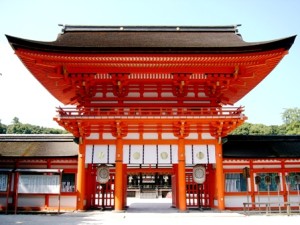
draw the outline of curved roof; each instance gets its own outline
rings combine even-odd
[[[20,48],[34,50],[50,52],[81,53],[216,53],[220,54],[225,53],[237,53],[258,52],[271,50],[281,48],[288,50],[292,45],[296,36],[265,42],[256,42],[250,43],[244,41],[238,31],[236,26],[188,27],[189,26],[179,27],[172,26],[152,27],[127,26],[123,27],[109,26],[64,26],[63,33],[59,34],[56,40],[51,42],[34,41],[10,36],[6,35],[9,42],[15,50]]]
[[[240,159],[263,159],[270,158],[268,159],[281,158],[300,158],[300,135],[289,136],[271,135],[230,135],[223,138],[223,155],[224,159],[229,159],[233,158]],[[78,154],[78,145],[73,141],[74,137],[70,135],[25,135],[0,135],[0,158],[5,157],[76,157]]]
[[[5,157],[76,157],[78,153],[78,145],[72,140],[75,138],[71,135],[23,135],[25,134],[17,135],[19,134],[10,135],[4,134],[6,135],[0,135],[0,158]]]
[[[154,86],[161,83],[165,89],[158,88],[152,92],[170,92],[169,88],[175,90],[182,82],[180,74],[186,74],[186,90],[203,94],[196,96],[187,94],[183,97],[174,95],[170,98],[166,97],[162,98],[162,102],[172,103],[175,108],[181,102],[181,106],[199,106],[199,102],[212,106],[233,104],[242,98],[269,74],[286,54],[293,43],[296,36],[271,41],[250,43],[243,40],[237,29],[238,26],[185,26],[181,27],[171,26],[126,26],[122,27],[112,26],[70,26],[66,25],[54,42],[46,42],[29,40],[6,35],[8,40],[18,56],[24,64],[42,85],[55,97],[64,104],[85,105],[93,105],[95,101],[99,107],[110,106],[108,107],[129,106],[129,102],[153,102],[149,92],[136,97],[125,93],[126,89],[133,90],[137,87],[150,83]],[[96,93],[98,91],[118,93],[116,84],[119,74],[124,77],[124,96],[99,97]],[[110,96],[103,92],[101,96]],[[165,103],[160,103],[163,108]],[[159,78],[153,78],[158,74]]]

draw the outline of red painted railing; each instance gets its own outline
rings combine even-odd
[[[61,107],[56,110],[59,114],[58,117],[63,118],[85,118],[89,117],[93,118],[98,117],[105,117],[138,118],[144,118],[142,117],[151,118],[164,118],[181,117],[185,118],[200,117],[207,117],[205,118],[213,117],[220,118],[218,117],[238,118],[244,119],[245,117],[243,113],[245,107],[220,107],[218,108],[214,107],[192,108],[141,108],[137,107],[131,108],[79,108],[73,107],[67,108],[61,108]]]

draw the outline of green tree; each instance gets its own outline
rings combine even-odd
[[[274,126],[276,125],[270,126],[269,126],[262,124],[254,124],[248,123],[246,122],[232,132],[231,134],[238,135],[276,135],[280,134],[280,131],[279,126]]]
[[[267,135],[272,133],[271,130],[271,128],[269,126],[261,124],[252,124],[250,128],[249,133],[251,135]]]
[[[5,134],[7,129],[7,126],[6,125],[1,123],[1,119],[0,121],[0,134]]]
[[[285,125],[286,124],[290,124],[296,122],[300,122],[300,109],[298,108],[287,108],[289,109],[285,109],[285,110],[282,114],[282,119]]]
[[[14,124],[16,124],[20,123],[20,122],[18,117],[14,117],[12,123]]]
[[[285,130],[286,132],[285,127],[285,125],[271,125],[270,127],[271,133],[269,134],[274,135],[285,135]]]
[[[300,133],[300,109],[298,108],[288,108],[287,110],[286,108],[282,115],[283,123],[284,121],[285,134],[290,135],[299,135]]]
[[[285,134],[288,135],[300,135],[300,121],[296,121],[285,125]]]
[[[21,123],[18,117],[14,117],[12,123],[13,124],[8,125],[6,131],[7,134],[60,134],[67,133],[67,131],[60,129],[51,128],[47,128],[29,124],[25,124]]]
[[[249,135],[251,126],[251,123],[248,123],[246,122],[234,130],[231,134],[236,135]]]

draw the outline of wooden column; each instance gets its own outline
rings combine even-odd
[[[179,138],[178,143],[178,163],[177,178],[178,186],[177,184],[178,190],[178,209],[181,211],[186,211],[187,207],[186,206],[186,185],[185,166],[185,145],[184,140],[183,138]]]
[[[46,211],[49,207],[49,194],[46,194],[45,197],[45,204],[44,209],[46,209]],[[51,160],[48,159],[47,162],[47,169],[50,169],[51,167]],[[47,175],[49,175],[48,173]],[[60,183],[61,185],[61,182]]]
[[[79,145],[78,164],[77,183],[77,210],[85,210],[86,197],[86,192],[85,179],[86,181],[85,174],[85,146],[84,142],[80,141]]]
[[[119,137],[118,136],[116,143],[116,158],[115,165],[116,163],[115,173],[115,211],[119,211],[123,210],[124,200],[124,184],[123,177],[124,173],[123,168],[123,142],[121,138]]]
[[[217,142],[215,146],[216,146],[216,187],[217,191],[218,209],[220,210],[224,210],[225,208],[224,193],[225,189],[225,185],[223,169],[223,163],[222,148],[222,144],[221,142]]]
[[[249,160],[250,174],[250,182],[248,178],[248,180],[250,183],[251,190],[250,192],[251,198],[251,202],[255,202],[255,179],[253,169],[253,160]],[[252,208],[255,208],[255,205],[252,205]]]
[[[125,209],[127,205],[127,164],[122,164],[123,168],[123,202],[122,206],[124,210]]]

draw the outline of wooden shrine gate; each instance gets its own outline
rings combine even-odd
[[[151,152],[152,147],[142,146],[132,149],[137,140],[158,140],[165,143],[169,140],[175,141],[172,145],[177,146],[177,154],[173,154],[171,159],[178,158],[175,162],[164,159],[169,151],[165,148],[155,148],[155,153],[163,154],[163,158],[155,158],[163,163],[178,164],[179,170],[176,189],[183,193],[186,188],[184,169],[185,165],[208,164],[215,164],[215,174],[208,175],[216,181],[210,187],[218,186],[215,193],[211,192],[209,196],[216,194],[219,210],[225,210],[222,147],[220,143],[211,143],[207,145],[215,145],[213,156],[221,156],[207,162],[184,162],[184,145],[191,145],[184,141],[202,142],[208,134],[210,141],[222,139],[246,121],[243,107],[225,107],[229,105],[233,105],[245,96],[271,72],[288,52],[295,40],[295,36],[270,41],[251,43],[243,41],[238,31],[238,26],[134,26],[75,26],[65,25],[55,41],[48,42],[28,40],[5,35],[16,54],[36,79],[56,98],[65,106],[72,105],[72,107],[59,107],[55,121],[71,133],[79,140],[79,156],[85,153],[87,143],[94,134],[97,141],[114,141],[116,156],[110,163],[116,165],[115,177],[105,186],[98,187],[94,169],[86,170],[85,157],[78,157],[77,209],[84,210],[86,206],[95,207],[103,206],[112,208],[115,203],[115,210],[122,210],[126,199],[125,190],[114,189],[114,185],[127,187],[123,181],[127,176],[125,171],[122,167],[125,162],[121,153],[129,153],[134,150],[136,156],[127,158],[132,163],[144,164],[142,152]],[[185,196],[176,194],[176,200],[180,211],[186,211]],[[207,204],[209,189],[203,185],[200,203]],[[190,196],[194,197],[199,190],[188,179]],[[197,154],[201,155],[205,153],[205,146],[199,146]],[[153,154],[149,153],[149,158],[154,159]],[[111,201],[116,194],[116,202]],[[88,204],[84,201],[90,199]]]
[[[115,192],[115,172],[114,167],[110,169],[109,181],[105,184],[101,184],[96,180],[97,172],[97,165],[89,164],[87,170],[87,174],[86,174],[88,182],[87,183],[87,209],[114,209],[115,203],[114,204]],[[202,184],[196,183],[193,179],[193,174],[191,169],[189,168],[186,169],[186,200],[187,208],[192,208],[207,209],[212,207],[212,198],[213,194],[211,188],[210,189],[213,174],[211,174],[210,165],[206,166],[207,170],[207,174],[206,181]],[[172,204],[175,208],[178,202],[177,189],[177,179],[175,171],[173,170],[172,175]],[[124,177],[125,186],[124,184],[124,192],[127,193],[127,173]],[[148,173],[149,168],[144,170],[142,169],[138,169],[144,174]],[[125,194],[124,199],[125,205],[127,196]],[[172,171],[168,169],[169,170],[161,170],[165,172],[168,171]],[[176,170],[176,166],[175,164],[173,169]],[[136,172],[139,170],[133,170]]]
[[[205,165],[206,169],[206,180],[203,184],[199,184],[194,181],[193,177],[193,173],[191,169],[189,168],[186,169],[186,204],[187,208],[191,208],[208,209],[212,207],[213,205],[213,190],[214,189],[210,187],[213,187],[212,183],[214,179],[213,178],[214,174],[212,172],[212,168],[211,164]],[[178,184],[176,175],[172,175],[172,207],[176,207],[178,203],[177,186]]]
[[[186,198],[187,208],[201,208],[199,209],[206,208],[211,208],[211,203],[209,189],[209,182],[204,182],[203,184],[199,184],[195,182],[194,182],[192,173],[186,173]]]
[[[107,183],[103,184],[99,183],[96,178],[97,176],[97,168],[95,165],[89,164],[87,171],[87,181],[88,179],[87,188],[87,200],[88,200],[87,204],[87,208],[92,209],[114,209],[115,185],[114,187],[114,184],[115,174],[114,170],[111,170],[109,176],[109,180]]]

